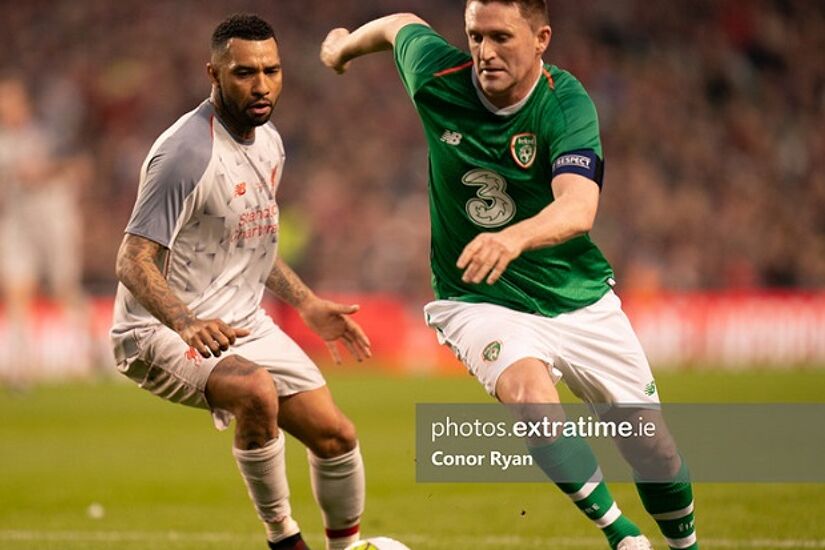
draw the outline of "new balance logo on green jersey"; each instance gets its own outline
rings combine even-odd
[[[439,141],[455,146],[459,145],[463,137],[462,133],[445,130]]]

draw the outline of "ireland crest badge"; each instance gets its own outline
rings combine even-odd
[[[486,346],[482,352],[482,357],[485,362],[493,362],[497,360],[500,354],[501,348],[501,342],[497,341],[493,341]]]
[[[537,139],[535,134],[531,133],[519,133],[512,137],[510,143],[510,152],[515,162],[523,169],[529,168],[535,160],[537,152]]]

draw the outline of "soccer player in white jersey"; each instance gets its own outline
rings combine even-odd
[[[283,171],[284,153],[281,137],[269,120],[282,88],[282,70],[277,40],[270,25],[255,15],[238,14],[223,21],[212,34],[211,60],[207,66],[212,89],[210,98],[177,121],[153,145],[142,168],[137,200],[117,257],[118,287],[112,337],[118,369],[142,388],[172,402],[211,410],[217,428],[224,429],[233,416],[236,420],[233,454],[259,516],[265,525],[269,549],[307,549],[290,510],[282,428],[307,445],[313,492],[324,517],[327,549],[341,549],[357,539],[364,502],[364,469],[353,425],[335,405],[320,371],[295,343],[276,326],[259,305],[265,288],[297,309],[307,325],[325,340],[336,361],[341,361],[336,347],[340,340],[358,360],[370,356],[370,343],[360,327],[348,317],[359,308],[319,299],[276,254],[278,238],[278,207],[275,198]]]

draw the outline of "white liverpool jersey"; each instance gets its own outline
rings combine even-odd
[[[248,142],[236,141],[221,123],[210,101],[205,101],[199,107],[183,116],[157,139],[142,166],[137,200],[125,233],[148,238],[169,250],[162,270],[172,291],[201,319],[218,318],[234,327],[249,327],[263,311],[260,306],[267,278],[274,264],[277,250],[279,214],[275,196],[282,175],[285,155],[281,138],[271,122],[256,128],[254,138]],[[117,290],[112,334],[114,338],[131,330],[160,323],[136,299],[121,282]]]

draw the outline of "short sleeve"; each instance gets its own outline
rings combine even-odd
[[[597,113],[594,104],[581,85],[576,80],[574,85],[565,93],[559,95],[562,125],[557,130],[552,141],[550,155],[553,176],[563,173],[575,173],[593,180],[601,187],[603,174],[603,157]]]
[[[411,98],[431,79],[439,72],[460,64],[469,60],[469,55],[448,43],[445,39],[429,27],[421,24],[410,24],[403,27],[396,36],[394,51],[395,62],[404,86]]]
[[[205,173],[210,158],[189,147],[178,149],[167,147],[166,143],[147,162],[135,206],[125,232],[147,238],[168,248],[173,240],[175,229],[184,215],[188,199]]]
[[[144,237],[168,248],[175,236],[175,231],[189,210],[190,216],[193,201],[189,199],[206,172],[212,157],[213,148],[212,125],[212,106],[205,100],[198,109],[183,117],[154,144],[142,168],[138,196],[126,232]]]

